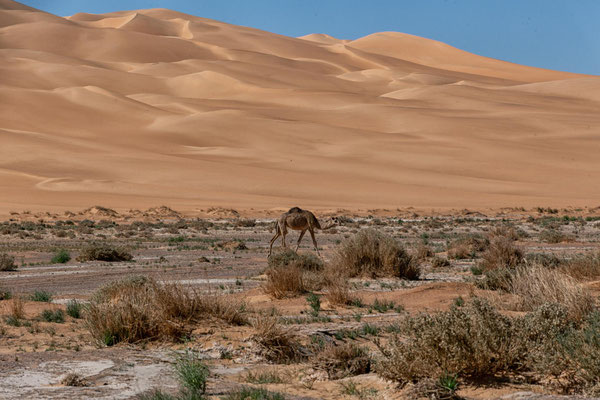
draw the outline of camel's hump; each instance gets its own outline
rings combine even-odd
[[[288,213],[298,213],[304,211],[301,208],[297,207],[293,207],[288,210]]]

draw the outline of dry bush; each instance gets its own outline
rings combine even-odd
[[[14,257],[9,255],[5,253],[0,253],[0,271],[13,271],[17,269],[17,264],[16,266],[15,261]]]
[[[271,268],[266,271],[267,280],[263,285],[263,291],[267,294],[278,299],[289,297],[295,297],[308,292],[309,291],[303,280],[304,272],[301,268],[295,266],[290,266],[286,268]]]
[[[21,296],[15,296],[12,300],[12,302],[10,308],[10,316],[15,320],[19,320],[25,318],[24,305],[23,301]]]
[[[448,260],[448,259],[436,256],[431,260],[432,267],[435,268],[442,268],[451,266],[451,264]]]
[[[242,324],[246,322],[242,304],[224,296],[204,295],[175,284],[161,284],[149,278],[141,277],[134,277],[128,279],[111,283],[98,290],[92,297],[91,302],[85,314],[86,325],[94,338],[105,345],[112,345],[122,341],[131,343],[143,340],[169,339],[180,340],[189,329],[186,325],[210,318],[217,318],[231,324]]]
[[[577,279],[591,279],[600,277],[600,252],[577,257],[564,263],[562,269],[564,272]]]
[[[544,304],[535,311],[516,321],[523,347],[527,349],[525,356],[522,361],[526,368],[546,380],[551,379],[550,383],[568,393],[578,392],[590,395],[600,395],[600,314],[597,310],[592,312],[579,324],[572,323],[569,317],[569,310],[565,306],[558,304]]]
[[[352,237],[343,242],[336,252],[334,263],[334,267],[350,278],[359,276],[372,278],[381,277],[396,277],[410,279],[418,279],[420,275],[420,268],[419,261],[414,257],[408,254],[404,248],[395,239],[388,235],[372,229],[366,229],[360,231]]]
[[[356,298],[350,294],[350,286],[347,280],[346,280],[341,277],[339,280],[332,281],[328,281],[326,287],[328,291],[325,296],[329,303],[333,305],[347,305],[351,303]]]
[[[419,243],[419,245],[415,248],[414,255],[417,259],[421,260],[425,259],[434,255],[434,253],[430,246],[424,243]]]
[[[482,257],[481,266],[484,271],[487,271],[499,268],[509,268],[514,269],[523,262],[524,257],[521,248],[514,244],[514,241],[508,237],[504,236],[495,236],[491,238],[489,247],[483,252]]]
[[[318,290],[323,286],[324,280],[322,272],[324,265],[323,261],[317,257],[311,254],[298,254],[291,250],[287,249],[283,251],[276,253],[269,258],[269,267],[266,271],[267,280],[263,287],[264,292],[272,297],[280,299],[282,298],[299,296],[310,291]]]
[[[352,343],[345,343],[340,345],[328,345],[321,351],[312,358],[312,364],[314,369],[326,371],[329,379],[341,379],[346,377],[369,373],[371,366],[371,361],[367,349]]]
[[[489,244],[489,239],[478,235],[468,235],[454,240],[448,244],[447,249],[448,258],[453,259],[464,259],[475,258],[477,254],[485,250]]]
[[[452,307],[450,311],[429,315],[424,314],[408,318],[400,326],[403,337],[396,336],[385,346],[379,345],[384,357],[376,366],[376,372],[380,375],[403,385],[409,382],[420,382],[450,375],[457,378],[470,380],[483,378],[494,379],[507,374],[521,374],[530,381],[537,381],[552,386],[559,386],[563,391],[596,394],[600,393],[600,311],[594,310],[579,322],[572,321],[567,307],[559,304],[545,303],[532,312],[522,317],[503,316],[486,302],[475,299],[461,307]]]
[[[379,346],[384,356],[376,365],[376,372],[383,377],[397,382],[402,385],[428,378],[437,378],[445,372],[468,378],[487,377],[508,372],[514,368],[521,354],[513,339],[515,333],[510,319],[500,314],[488,303],[479,299],[475,299],[462,307],[453,307],[449,312],[443,312],[433,315],[423,314],[405,319],[402,328],[405,339],[394,335],[387,347]]]
[[[127,249],[120,247],[116,247],[106,244],[90,244],[82,250],[80,255],[76,259],[81,262],[90,261],[105,261],[109,262],[130,261],[134,258]]]
[[[581,320],[594,309],[594,300],[588,291],[584,288],[573,278],[558,270],[552,270],[539,265],[519,266],[515,271],[510,284],[510,292],[521,297],[517,308],[522,311],[532,311],[536,309],[544,303],[555,303],[564,305],[568,310],[570,318],[574,320]]]
[[[269,361],[279,363],[289,363],[302,360],[306,358],[305,352],[292,329],[283,327],[279,324],[276,318],[267,316],[259,316],[251,323],[256,332],[251,338],[257,345],[259,354]]]
[[[547,243],[552,243],[554,244],[564,242],[572,241],[574,240],[573,236],[566,234],[562,232],[558,229],[553,229],[549,228],[542,231],[539,236],[540,240]]]

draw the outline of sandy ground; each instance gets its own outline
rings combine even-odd
[[[423,274],[417,282],[394,279],[354,280],[352,292],[368,305],[377,300],[391,301],[400,308],[383,313],[364,307],[333,307],[324,299],[320,315],[330,317],[328,321],[305,322],[308,306],[304,297],[274,300],[261,290],[272,224],[270,219],[211,218],[207,219],[151,218],[125,221],[122,217],[112,221],[97,210],[95,219],[88,214],[76,215],[69,220],[51,218],[43,223],[31,223],[29,214],[17,215],[2,225],[3,233],[0,251],[12,254],[20,265],[16,271],[0,273],[0,288],[8,289],[16,296],[27,296],[35,291],[44,290],[52,294],[52,303],[25,301],[25,318],[21,326],[12,326],[6,321],[13,300],[0,300],[0,399],[43,399],[75,398],[128,399],[153,387],[175,392],[177,386],[172,368],[173,352],[191,348],[199,352],[211,369],[208,394],[216,399],[246,382],[248,371],[276,371],[284,383],[265,385],[271,390],[283,393],[290,399],[402,399],[411,397],[374,373],[330,381],[306,364],[274,365],[265,362],[256,352],[251,339],[254,330],[249,326],[234,327],[211,321],[195,328],[189,341],[180,344],[152,343],[103,347],[94,342],[82,320],[67,317],[64,323],[44,322],[39,316],[42,310],[64,308],[70,298],[85,301],[104,283],[134,275],[144,275],[242,299],[254,310],[277,310],[282,320],[289,320],[290,328],[303,337],[319,335],[325,338],[339,331],[360,329],[366,322],[382,331],[407,313],[434,312],[447,309],[459,296],[464,299],[485,293],[473,285],[474,276],[469,272],[476,260],[452,260],[449,267],[433,268],[427,258],[423,263]],[[353,217],[336,229],[317,233],[317,238],[325,260],[330,260],[339,242],[359,229],[373,227],[391,234],[412,250],[427,237],[429,245],[438,256],[444,257],[447,242],[461,234],[484,233],[495,227],[509,222],[525,236],[517,243],[530,253],[551,253],[566,256],[598,251],[600,241],[600,224],[595,218],[567,223],[557,214],[539,214],[531,217],[515,214],[512,218],[439,216],[435,217]],[[459,393],[469,399],[559,399],[540,386],[508,381],[500,383],[462,386]],[[83,245],[94,240],[127,245],[133,250],[135,261],[122,263],[78,262],[75,258]],[[538,239],[546,224],[554,224],[563,233],[576,239],[560,243],[546,243]],[[65,264],[52,264],[48,261],[57,247],[68,249],[74,258]],[[71,387],[60,383],[72,371],[85,379],[86,387]],[[344,394],[343,383],[355,383],[364,397]],[[376,351],[371,336],[365,335],[351,339]],[[600,294],[600,282],[587,284],[595,295]],[[300,252],[313,252],[310,243],[306,238]],[[289,242],[294,242],[297,236],[292,233]],[[8,232],[10,226],[19,228]]]
[[[400,33],[384,32],[351,41],[316,34],[294,38],[162,9],[117,12],[103,15],[77,14],[63,19],[8,0],[0,2],[0,211],[48,210],[59,211],[102,204],[121,210],[165,204],[186,212],[217,205],[240,208],[271,208],[298,204],[315,208],[387,208],[406,207],[598,206],[600,173],[600,77],[587,76],[528,67],[473,55],[439,42]]]

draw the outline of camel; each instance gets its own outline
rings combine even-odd
[[[298,251],[302,239],[307,230],[309,231],[317,254],[320,255],[314,233],[315,228],[323,230],[328,229],[338,224],[337,218],[335,217],[330,219],[323,228],[313,213],[307,210],[304,210],[298,207],[294,207],[282,214],[275,224],[275,234],[270,242],[269,257],[271,256],[273,244],[279,236],[282,236],[282,247],[286,249],[286,237],[288,228],[293,230],[297,230],[301,231],[297,243],[296,251]]]

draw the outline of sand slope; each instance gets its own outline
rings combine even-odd
[[[211,205],[264,208],[288,206],[362,208],[411,206],[432,207],[577,206],[600,204],[600,78],[527,67],[474,55],[436,41],[393,32],[378,33],[351,42],[320,34],[293,38],[162,9],[117,12],[104,15],[79,14],[63,19],[8,0],[0,1],[0,210],[84,208],[97,203],[119,209],[144,208],[164,203],[184,211]]]

